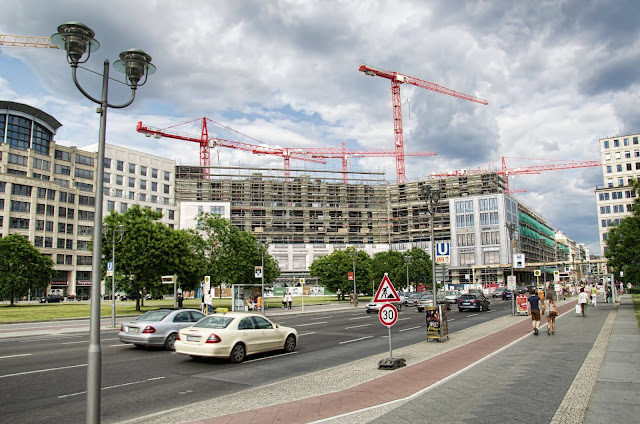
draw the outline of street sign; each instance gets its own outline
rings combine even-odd
[[[435,258],[437,264],[450,264],[450,243],[445,242],[435,244]]]
[[[525,268],[525,254],[523,253],[515,253],[513,256],[513,267],[516,268]]]
[[[386,326],[389,327],[395,324],[397,320],[398,313],[396,308],[393,304],[387,303],[380,308],[379,313],[379,318],[381,323]]]
[[[394,302],[399,302],[400,299],[387,274],[385,273],[380,285],[374,298],[373,302],[377,303]]]
[[[263,271],[262,266],[255,266],[254,268],[254,272],[255,278],[262,278],[262,275]]]
[[[209,277],[208,275],[204,277],[204,289],[203,293],[210,293],[210,275]]]
[[[507,279],[507,289],[512,292],[516,290],[516,276],[508,276]]]
[[[541,276],[541,271],[539,270],[534,270],[534,276],[538,277]]]
[[[107,262],[106,271],[106,276],[108,277],[113,276],[113,262]]]
[[[554,280],[555,282],[560,281],[560,272],[556,270],[555,272],[554,270]]]
[[[168,275],[160,277],[162,278],[162,284],[174,284],[175,280],[175,275]]]
[[[353,281],[353,272],[348,272],[348,281]]]

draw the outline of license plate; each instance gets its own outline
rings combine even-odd
[[[139,329],[135,327],[126,327],[125,329],[127,332],[136,333],[140,330]]]
[[[187,336],[186,339],[188,341],[198,341],[200,340],[200,336]]]
[[[468,302],[464,302],[463,305],[470,305],[470,303]]]

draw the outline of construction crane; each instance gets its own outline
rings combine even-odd
[[[59,49],[56,45],[52,44],[49,37],[27,36],[18,35],[0,34],[0,46],[17,47],[29,47],[42,48]]]
[[[288,180],[290,176],[290,159],[326,164],[326,160],[319,158],[314,158],[307,154],[296,152],[295,151],[289,152],[273,147],[235,141],[212,137],[209,137],[207,125],[208,118],[205,117],[175,125],[165,128],[160,128],[144,126],[141,121],[137,123],[136,131],[144,134],[148,137],[153,136],[158,139],[163,137],[200,143],[200,164],[203,168],[203,172],[204,178],[208,178],[209,174],[210,156],[210,149],[218,146],[236,149],[251,152],[255,154],[280,156],[284,158],[285,167],[285,176]],[[178,126],[192,123],[201,119],[201,132],[200,137],[184,133],[169,130]]]
[[[397,72],[383,70],[364,64],[360,66],[359,71],[364,72],[366,75],[382,77],[391,80],[392,104],[393,110],[394,130],[397,182],[399,184],[404,184],[406,179],[405,174],[404,148],[400,90],[400,84],[407,83],[423,88],[485,105],[489,104],[486,100],[473,96],[455,91],[437,84],[426,81],[413,77],[401,74]]]
[[[506,181],[506,193],[522,192],[524,190],[510,190],[508,177],[513,175],[536,174],[547,171],[590,167],[594,167],[603,165],[600,161],[565,161],[542,159],[507,157],[502,156],[501,159],[501,169],[491,168],[491,164],[497,161],[490,163],[487,169],[461,169],[449,172],[435,173],[430,174],[431,177],[441,177],[456,176],[475,175],[493,173],[504,176]],[[551,162],[561,162],[541,165],[530,166],[522,167],[508,168],[505,159],[516,159],[533,161],[536,160],[543,160]]]
[[[351,157],[394,157],[396,154],[394,150],[377,149],[369,150],[347,149],[343,140],[341,148],[291,148],[283,148],[280,150],[283,154],[298,153],[310,155],[313,158],[325,159],[334,158],[338,158],[342,160],[342,167],[343,181],[346,185],[348,181],[348,159]],[[435,152],[412,152],[404,154],[406,156],[436,156]]]

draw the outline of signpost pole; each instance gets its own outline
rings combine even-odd
[[[389,347],[390,359],[393,360],[392,350],[391,337],[391,330],[390,332],[391,326],[387,326],[388,330]]]

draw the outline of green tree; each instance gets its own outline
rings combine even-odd
[[[405,288],[407,284],[407,266],[405,258],[410,257],[410,262],[408,267],[410,284],[417,285],[431,286],[431,261],[427,252],[417,247],[411,249],[403,253],[396,251],[390,251],[380,252],[374,255],[372,262],[373,277],[377,288],[386,272],[392,283],[396,289]]]
[[[258,245],[254,235],[245,231],[241,231],[228,220],[222,217],[208,213],[201,213],[197,218],[197,232],[202,235],[202,241],[199,245],[197,250],[204,263],[205,270],[211,277],[212,286],[240,284],[257,284],[262,282],[255,279],[255,266],[261,265],[264,253],[264,266],[263,271],[265,284],[271,284],[280,274],[278,263],[266,250],[264,246]]]
[[[329,255],[317,259],[310,265],[310,276],[318,278],[320,284],[329,290],[335,292],[339,289],[344,293],[349,293],[353,292],[353,281],[348,280],[348,273],[353,271],[353,260],[349,252],[356,251],[357,253],[355,264],[355,276],[356,288],[359,293],[370,293],[372,277],[371,260],[370,256],[364,251],[360,250],[357,251],[352,247],[345,250],[337,250]]]
[[[622,219],[619,225],[615,226],[608,231],[607,244],[607,250],[605,255],[608,260],[608,266],[613,269],[615,275],[619,275],[620,271],[624,272],[624,281],[631,281],[634,285],[640,283],[640,180],[634,180],[632,185],[638,196],[634,202],[633,210],[631,215]]]
[[[42,254],[23,236],[19,234],[12,234],[0,239],[0,298],[10,298],[10,306],[14,306],[15,298],[27,295],[32,288],[46,288],[51,282],[53,271],[53,262],[50,257]]]

